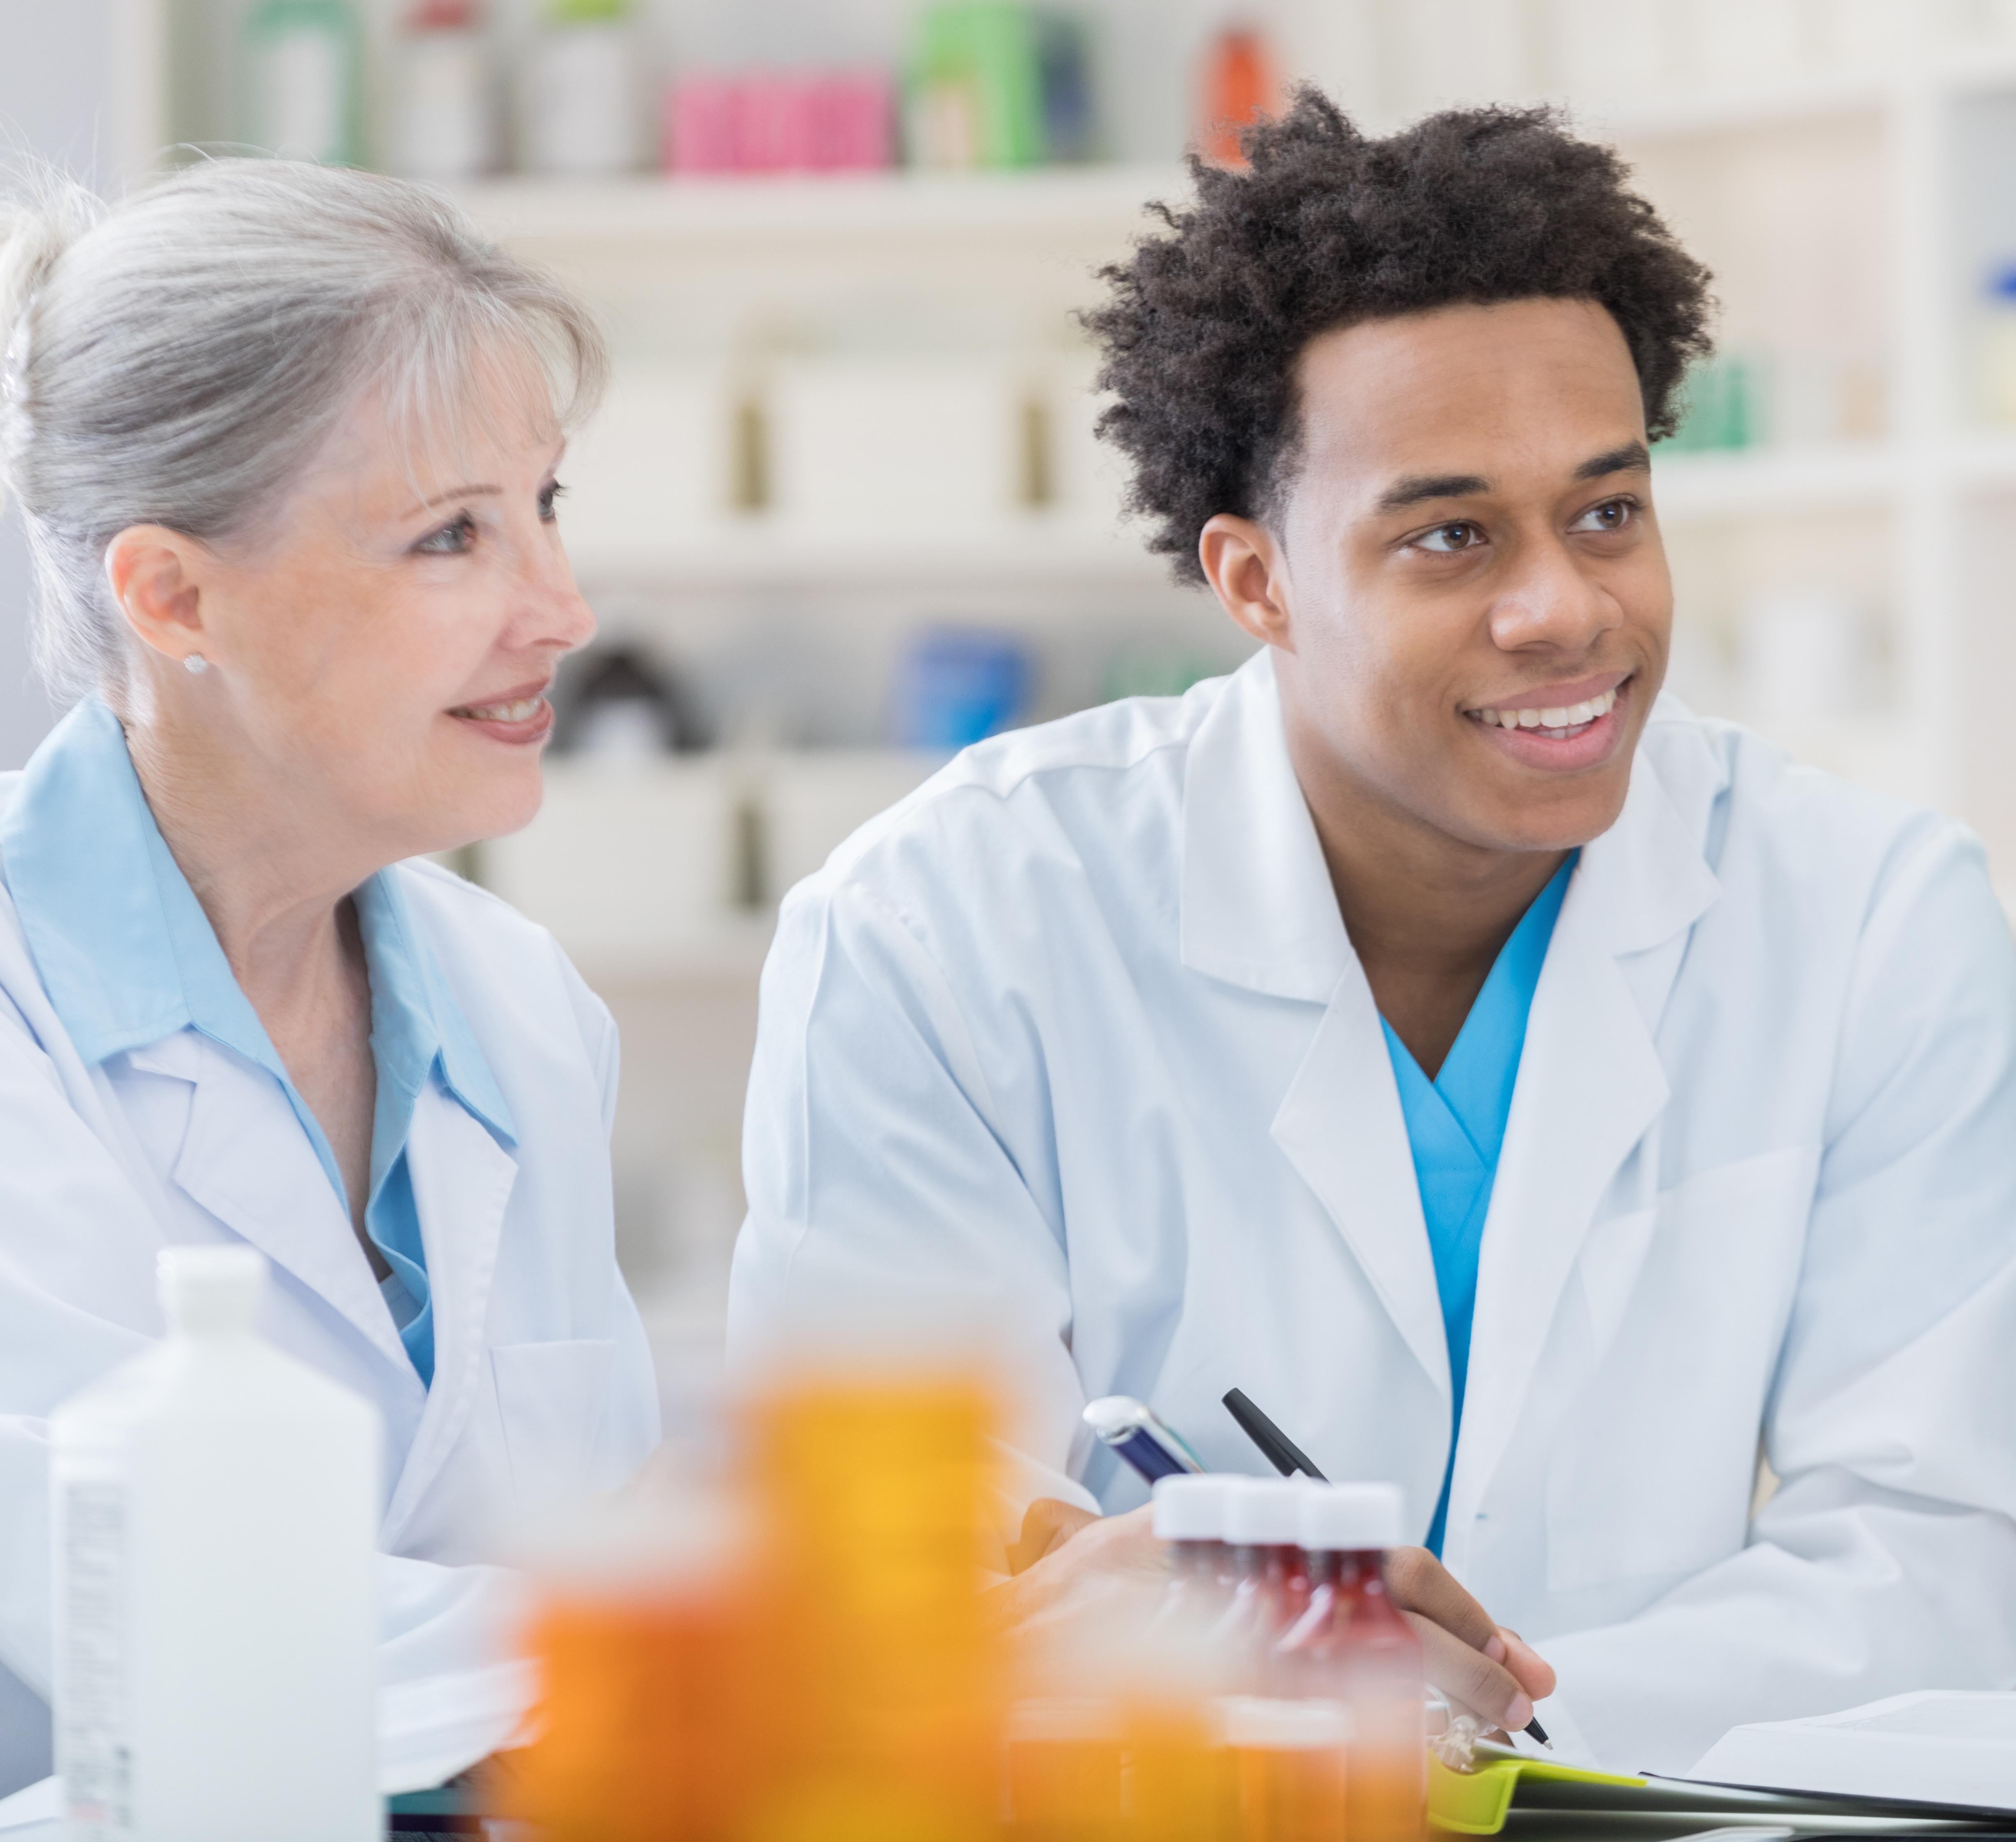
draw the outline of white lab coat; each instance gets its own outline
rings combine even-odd
[[[1960,826],[1791,764],[1754,736],[1662,701],[1648,724],[1620,820],[1582,853],[1539,979],[1485,1231],[1445,1558],[1497,1618],[1538,1643],[1562,1684],[1543,1717],[1579,1749],[1620,1768],[1684,1768],[1731,1724],[1838,1709],[1906,1689],[2016,1683],[2016,960],[1975,842]],[[1144,1397],[1218,1469],[1265,1469],[1219,1403],[1240,1386],[1334,1478],[1398,1480],[1417,1536],[1427,1528],[1448,1453],[1452,1393],[1435,1280],[1390,1058],[1289,759],[1265,654],[1179,700],[1135,700],[980,745],[859,834],[789,898],[765,975],[745,1144],[751,1211],[736,1255],[729,1341],[738,1358],[819,1298],[983,1287],[1024,1385],[1017,1499],[1045,1491],[1124,1509],[1143,1491],[1078,1423],[1088,1397]],[[1759,1438],[1782,1486],[1752,1519]]]
[[[614,1260],[608,1141],[618,1065],[616,1028],[549,935],[487,894],[429,863],[394,869],[517,1124],[511,1150],[434,1080],[416,1101],[407,1147],[435,1314],[435,1380],[423,1386],[335,1191],[282,1090],[268,1075],[191,1029],[91,1068],[74,1048],[33,967],[12,902],[0,887],[0,1795],[46,1770],[51,1652],[46,1416],[58,1403],[161,1333],[154,1269],[160,1246],[247,1241],[271,1258],[275,1274],[261,1330],[280,1346],[369,1399],[384,1416],[387,1457],[380,1559],[383,1741],[414,1775],[464,1765],[518,1726],[529,1683],[509,1656],[520,1591],[491,1561],[513,1518],[623,1480],[657,1441],[657,1400],[646,1340]],[[19,777],[0,777],[1,805]]]

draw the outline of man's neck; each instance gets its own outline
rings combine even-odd
[[[1431,1080],[1437,1075],[1496,957],[1523,915],[1567,857],[1567,851],[1507,851],[1481,847],[1438,830],[1357,779],[1310,729],[1287,711],[1290,758],[1313,820],[1345,926],[1381,1014]]]

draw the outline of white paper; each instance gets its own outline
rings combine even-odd
[[[17,1832],[31,1826],[57,1822],[63,1814],[60,1780],[52,1775],[30,1785],[0,1801],[0,1832]]]
[[[1846,1711],[1804,1720],[1746,1725],[1731,1729],[1687,1775],[1695,1782],[2016,1809],[2016,1692],[1931,1691],[1901,1696]]]

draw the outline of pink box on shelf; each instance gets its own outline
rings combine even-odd
[[[803,74],[787,72],[697,73],[679,78],[667,91],[664,163],[671,171],[692,173],[779,173],[874,170],[895,164],[895,96],[891,79],[878,70]]]

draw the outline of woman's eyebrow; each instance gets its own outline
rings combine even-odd
[[[436,495],[415,505],[405,515],[414,516],[448,501],[473,496],[500,495],[503,490],[502,486],[492,484],[473,484],[459,486]]]

